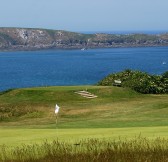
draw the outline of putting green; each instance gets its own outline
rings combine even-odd
[[[121,139],[130,139],[139,136],[146,137],[151,139],[159,137],[162,138],[167,138],[168,136],[168,126],[163,126],[165,127],[143,127],[123,128],[110,128],[82,129],[14,129],[0,128],[0,145],[6,144],[4,145],[9,146],[18,146],[22,144],[29,144],[40,143],[46,141],[58,140],[68,142],[78,142],[79,140],[91,138],[105,139],[110,140],[108,139],[116,140],[120,138]]]

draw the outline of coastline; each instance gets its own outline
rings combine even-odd
[[[110,48],[121,48],[142,47],[153,47],[168,46],[168,33],[154,34],[139,33],[119,34],[98,33],[86,34],[80,33],[61,30],[38,29],[29,28],[0,28],[0,51],[31,51],[47,49],[62,49],[64,50],[69,49],[67,50],[74,49],[83,49],[83,48],[87,49]]]
[[[41,51],[46,50],[80,50],[84,48],[86,48],[86,50],[91,49],[106,49],[110,48],[108,49],[117,48],[139,48],[143,47],[141,48],[150,47],[168,47],[168,44],[162,44],[160,45],[123,45],[107,46],[69,46],[57,47],[41,48],[29,47],[17,48],[17,47],[5,49],[0,49],[0,52],[10,52],[25,51],[39,51],[43,50]]]

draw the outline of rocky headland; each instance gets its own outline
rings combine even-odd
[[[54,48],[61,49],[71,49],[94,48],[103,48],[126,47],[136,47],[157,46],[168,46],[168,33],[162,34],[153,35],[145,34],[106,34],[102,33],[90,34],[85,34],[58,30],[38,29],[24,28],[0,28],[0,51],[19,50],[29,50],[52,49],[56,49]]]

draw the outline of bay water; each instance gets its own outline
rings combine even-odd
[[[72,85],[91,85],[95,84],[104,77],[109,74],[121,71],[126,69],[139,70],[153,74],[161,74],[166,71],[168,71],[168,47],[142,47],[140,48],[117,48],[99,49],[77,50],[54,50],[32,51],[6,52],[0,52],[0,91],[7,90],[13,88],[33,87],[42,86],[49,86]]]

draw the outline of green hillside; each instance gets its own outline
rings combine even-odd
[[[168,131],[168,94],[157,95],[151,94],[141,94],[129,89],[125,88],[109,86],[69,86],[65,87],[52,87],[30,88],[12,90],[0,93],[0,161],[9,162],[35,162],[48,161],[52,162],[59,161],[90,161],[94,158],[96,162],[106,159],[105,161],[122,161],[129,158],[129,162],[136,161],[167,161]],[[56,102],[61,107],[60,110],[57,125],[54,111]],[[93,96],[95,98],[86,98],[76,93],[80,91],[83,94]]]
[[[61,108],[59,113],[58,126],[60,128],[110,128],[135,127],[168,126],[168,94],[160,95],[148,95],[140,94],[132,90],[126,88],[107,86],[73,86],[71,87],[50,87],[34,88],[18,89],[6,92],[0,95],[0,127],[10,127],[15,126],[19,127],[40,128],[55,128],[55,118],[54,109],[56,102]],[[85,98],[74,92],[78,91],[85,90],[99,97],[93,99]]]
[[[99,48],[105,48],[128,47],[143,47],[164,46],[168,46],[168,33],[157,35],[143,34],[139,33],[135,34],[134,33],[130,34],[106,34],[104,33],[86,34],[61,30],[55,30],[35,28],[6,28],[0,27],[0,51],[17,50],[30,50],[53,49],[66,49]]]

